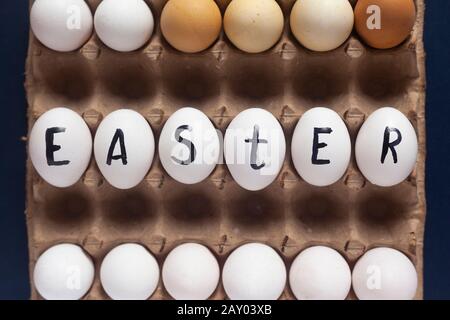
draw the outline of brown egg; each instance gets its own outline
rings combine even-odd
[[[220,33],[222,24],[222,18],[221,13],[216,3],[212,0],[169,0],[162,11],[161,20],[161,30],[166,40],[175,48],[183,52],[190,53],[200,52],[208,48],[218,37]]]
[[[416,8],[413,0],[358,0],[355,9],[355,23],[356,29],[361,38],[369,45],[375,48],[382,49],[386,49],[394,47],[402,43],[410,34],[414,25],[416,16]]]

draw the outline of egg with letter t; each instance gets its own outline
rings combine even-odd
[[[415,131],[411,123],[405,115],[396,109],[390,107],[386,107],[377,110],[370,115],[364,123],[358,134],[355,147],[356,160],[359,168],[365,177],[373,184],[384,187],[388,187],[396,185],[407,179],[415,167],[418,150],[418,143]]]
[[[284,134],[281,126],[277,119],[268,111],[258,108],[250,108],[240,113],[235,117],[227,128],[224,140],[224,147],[225,161],[232,176],[237,183],[243,188],[252,191],[262,190],[271,184],[276,178],[280,171],[284,161],[286,149],[286,143]]]
[[[94,153],[97,164],[101,172],[107,181],[113,186],[119,189],[129,189],[135,187],[142,181],[149,170],[153,160],[155,148],[155,142],[153,133],[149,124],[143,116],[132,110],[126,109],[122,109],[113,112],[106,116],[100,124],[97,130],[94,141]]]

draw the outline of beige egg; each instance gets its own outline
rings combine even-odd
[[[319,52],[328,51],[335,49],[344,43],[348,38],[352,31],[354,23],[354,16],[352,7],[348,0],[297,0],[292,9],[290,19],[290,23],[291,29],[294,35],[301,44],[310,50]]]
[[[265,51],[275,45],[280,38],[283,30],[284,22],[283,14],[281,8],[275,0],[233,0],[229,5],[226,10],[224,18],[224,28],[227,36],[234,45],[243,51],[250,53],[257,53]]]
[[[222,23],[222,18],[220,10],[217,5],[213,0],[169,0],[165,6],[161,15],[161,30],[166,40],[175,48],[183,52],[190,53],[194,53],[202,51],[206,49],[213,44],[220,34]]]

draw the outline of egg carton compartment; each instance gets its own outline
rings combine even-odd
[[[145,180],[137,187],[127,191],[115,189],[105,181],[93,160],[81,180],[69,189],[58,189],[46,184],[27,161],[27,218],[29,241],[31,280],[35,262],[41,253],[54,244],[66,242],[80,244],[92,257],[96,266],[96,277],[92,288],[84,299],[108,299],[99,282],[99,267],[104,256],[117,245],[126,242],[142,243],[155,255],[161,267],[165,257],[177,244],[193,241],[207,245],[216,256],[221,267],[232,250],[244,243],[256,241],[266,243],[278,251],[288,267],[299,252],[312,245],[327,245],[341,252],[351,267],[364,252],[376,246],[387,246],[399,249],[411,258],[419,273],[419,287],[416,298],[422,298],[423,238],[425,211],[424,173],[425,151],[424,49],[422,41],[424,0],[417,0],[418,16],[412,35],[400,46],[387,50],[375,50],[365,45],[355,33],[340,47],[330,52],[316,53],[303,48],[291,34],[288,19],[294,0],[278,0],[285,16],[285,30],[281,39],[272,49],[257,55],[245,54],[233,46],[222,32],[217,41],[206,51],[194,55],[177,52],[163,39],[159,26],[159,17],[166,0],[148,0],[156,21],[154,35],[144,47],[132,53],[120,53],[107,48],[94,33],[89,41],[75,53],[58,53],[46,48],[31,34],[27,66],[28,119],[30,130],[39,115],[56,106],[67,106],[81,115],[94,134],[101,120],[112,111],[122,108],[130,108],[139,112],[149,121],[157,142],[163,125],[173,112],[184,106],[191,106],[204,112],[222,133],[236,114],[250,107],[262,107],[271,112],[281,123],[287,142],[286,158],[278,178],[266,189],[256,192],[245,191],[236,184],[224,164],[219,164],[209,178],[197,185],[189,186],[178,183],[165,173],[157,155]],[[319,188],[309,185],[298,176],[291,159],[290,147],[293,131],[298,120],[305,111],[316,106],[331,107],[343,118],[349,130],[353,148],[358,131],[365,119],[376,109],[386,106],[394,106],[407,115],[414,125],[419,138],[419,154],[415,171],[406,181],[393,188],[379,188],[367,182],[358,169],[353,155],[348,171],[341,180],[329,187]],[[151,299],[171,299],[161,283]],[[212,299],[227,298],[220,284]],[[88,0],[93,13],[102,0]],[[223,14],[230,0],[217,0]],[[294,299],[287,285],[281,299]],[[40,298],[32,284],[32,299]],[[356,299],[351,292],[348,299]]]

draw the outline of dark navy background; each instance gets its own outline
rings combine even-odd
[[[26,133],[26,105],[24,89],[24,67],[26,55],[28,35],[28,0],[17,0],[15,1],[1,1],[0,8],[0,299],[27,299],[29,295],[27,244],[24,209],[25,205],[25,144],[20,140]],[[427,58],[427,128],[428,132],[427,185],[428,210],[425,241],[425,299],[450,299],[450,128],[450,0],[426,0],[427,5],[425,35]]]

